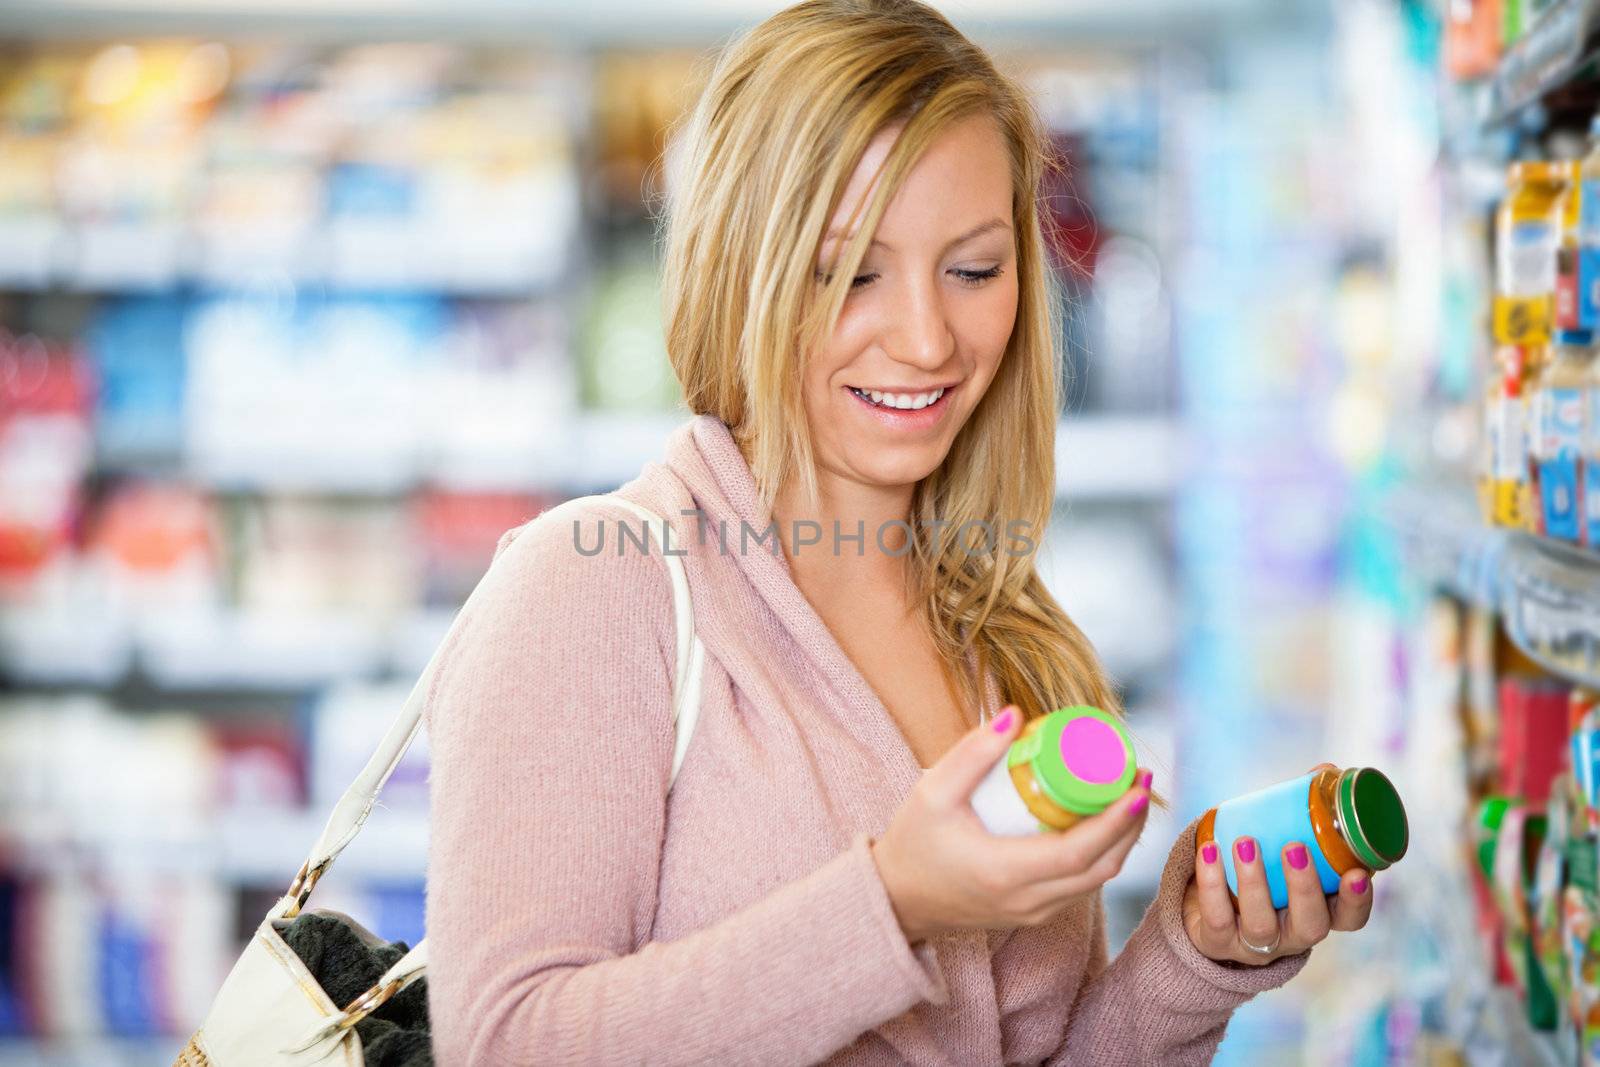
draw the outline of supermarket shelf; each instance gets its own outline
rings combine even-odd
[[[166,691],[241,690],[288,693],[314,689],[339,680],[395,673],[404,677],[419,674],[455,614],[443,609],[419,610],[387,627],[352,616],[296,613],[271,614],[236,611],[174,611],[139,622],[107,614],[94,616],[58,611],[38,612],[12,608],[0,612],[0,667],[11,682],[41,686],[114,686],[137,668],[147,683]]]
[[[1168,416],[1099,416],[1068,416],[1058,424],[1055,456],[1057,496],[1063,499],[1113,499],[1158,498],[1171,494],[1177,482],[1180,435],[1178,421]]]
[[[685,0],[669,5],[636,0],[601,0],[584,4],[516,3],[500,0],[349,0],[335,5],[311,0],[11,0],[0,6],[0,32],[24,36],[90,30],[106,33],[242,32],[285,28],[354,34],[396,36],[423,33],[452,37],[493,35],[498,39],[517,41],[541,38],[605,42],[702,42],[760,21],[781,5],[762,0]],[[1201,10],[1183,0],[1084,0],[1065,7],[1054,0],[995,0],[958,13],[957,24],[989,31],[1064,38],[1080,43],[1084,32],[1119,36],[1156,29],[1173,36],[1220,32],[1240,19],[1270,17],[1281,4],[1268,0],[1216,0]]]
[[[428,291],[454,295],[523,297],[557,288],[570,257],[570,235],[555,227],[530,240],[513,231],[486,225],[469,232],[337,221],[308,233],[268,233],[253,241],[231,234],[209,240],[189,226],[173,222],[92,223],[72,226],[52,217],[22,217],[0,220],[0,288],[24,291],[55,289],[98,292],[157,291],[187,284],[217,287],[263,284],[317,284],[358,291]],[[572,213],[552,210],[554,218]]]
[[[1562,0],[1542,14],[1538,22],[1505,53],[1492,84],[1489,106],[1489,125],[1511,123],[1528,107],[1538,102],[1558,102],[1600,70],[1600,48],[1595,48],[1593,36],[1600,27],[1600,4],[1593,0]]]
[[[1526,1010],[1514,989],[1496,985],[1485,1001],[1466,1062],[1477,1067],[1572,1067],[1579,1062],[1577,1042],[1571,1031],[1549,1032],[1533,1030],[1527,1021]]]
[[[46,818],[38,825],[14,819],[5,834],[8,868],[29,871],[48,871],[72,868],[136,869],[148,872],[209,875],[233,885],[287,886],[319,837],[333,808],[327,811],[235,810],[185,826],[141,826],[114,819],[65,831]],[[379,806],[336,862],[328,876],[329,884],[371,881],[397,883],[422,881],[426,871],[429,828],[427,811]]]
[[[1491,529],[1483,525],[1471,501],[1470,489],[1434,486],[1409,489],[1392,500],[1388,518],[1400,533],[1412,572],[1429,584],[1500,613],[1509,636],[1526,654],[1547,669],[1580,684],[1600,687],[1600,555],[1519,531]]]
[[[39,1039],[0,1039],[0,1067],[147,1067],[174,1062],[188,1040],[185,1035],[143,1038],[103,1038],[50,1041]]]

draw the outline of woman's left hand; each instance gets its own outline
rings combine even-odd
[[[1292,842],[1284,848],[1281,859],[1288,889],[1288,906],[1280,911],[1274,908],[1259,848],[1253,839],[1245,837],[1232,842],[1207,843],[1197,849],[1195,873],[1186,890],[1183,906],[1184,924],[1191,941],[1205,957],[1260,967],[1286,956],[1297,954],[1324,940],[1330,931],[1352,931],[1364,927],[1370,915],[1372,897],[1370,873],[1360,868],[1344,873],[1337,894],[1324,894],[1316,868],[1309,856],[1315,842]],[[1219,848],[1232,846],[1239,885],[1237,913],[1231,900]],[[1271,951],[1257,952],[1251,944]]]

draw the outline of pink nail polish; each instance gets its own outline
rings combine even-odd
[[[1254,861],[1256,853],[1256,847],[1252,838],[1242,838],[1235,845],[1237,856],[1241,862],[1250,863]]]
[[[1014,719],[1014,712],[1011,707],[1007,707],[992,723],[992,727],[995,733],[999,734],[1003,734],[1009,731]]]
[[[1149,792],[1153,779],[1153,771],[1146,770],[1141,772],[1136,782],[1137,786]]]
[[[1363,876],[1352,881],[1350,885],[1352,892],[1358,895],[1364,894],[1368,887],[1368,881],[1367,877]]]
[[[1214,843],[1208,842],[1202,848],[1202,855],[1203,861],[1207,864],[1211,864],[1216,862],[1218,855],[1217,847]]]
[[[1142,812],[1148,803],[1149,799],[1147,794],[1142,794],[1130,804],[1129,809],[1130,814],[1137,815]]]
[[[1307,865],[1309,857],[1306,848],[1302,845],[1296,844],[1287,851],[1288,862],[1296,870],[1304,869]]]

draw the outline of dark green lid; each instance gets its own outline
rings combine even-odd
[[[1028,763],[1044,794],[1064,810],[1083,816],[1102,811],[1131,787],[1136,774],[1136,758],[1130,734],[1118,718],[1096,707],[1076,706],[1051,712],[1033,733],[1012,743],[1008,752],[1007,767]]]
[[[1342,834],[1354,853],[1371,870],[1381,870],[1400,860],[1406,852],[1409,841],[1408,823],[1401,799],[1389,779],[1375,768],[1359,768],[1342,775],[1338,783],[1337,801]]]

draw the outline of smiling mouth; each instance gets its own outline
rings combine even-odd
[[[947,386],[921,392],[889,392],[861,389],[850,385],[849,390],[862,400],[876,407],[892,411],[919,411],[938,403],[955,386]]]

